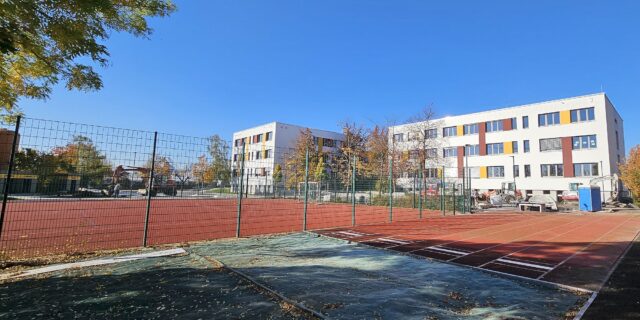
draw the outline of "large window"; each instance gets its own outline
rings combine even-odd
[[[523,140],[523,152],[525,153],[529,153],[530,151],[530,144],[529,140]]]
[[[542,164],[541,167],[541,176],[544,177],[562,177],[563,175],[563,168],[562,164]]]
[[[267,149],[266,151],[265,149],[265,159],[268,159],[272,157],[272,151],[271,149]]]
[[[480,146],[478,145],[467,145],[465,148],[466,155],[469,156],[475,156],[480,154]]]
[[[487,168],[487,176],[490,178],[495,178],[504,177],[504,166],[490,166],[488,167]]]
[[[504,152],[504,147],[503,143],[491,143],[493,144],[488,144],[486,145],[487,151],[487,155],[492,155],[503,154]]]
[[[426,157],[432,159],[437,158],[437,148],[428,148],[430,149],[426,149]]]
[[[424,132],[425,137],[428,139],[434,139],[438,137],[438,129],[434,129],[436,128],[432,129],[426,129]]]
[[[578,122],[582,122],[595,120],[595,108],[593,107],[589,107],[591,108],[574,109],[570,111],[571,122],[573,123]]]
[[[255,159],[258,160],[262,159],[262,157],[263,153],[260,151],[256,151],[255,154]]]
[[[518,143],[517,141],[513,141],[512,143],[512,147],[513,153],[517,153],[519,152],[518,147]]]
[[[530,165],[524,165],[524,171],[525,177],[531,177],[531,170]]]
[[[517,118],[511,118],[511,122],[512,130],[516,130],[517,128]]]
[[[538,125],[541,127],[555,125],[560,124],[560,116],[559,112],[554,112],[552,113],[539,114],[538,117]]]
[[[271,141],[272,139],[272,134],[273,136],[272,132],[268,132],[266,133],[265,134],[266,140],[264,141]]]
[[[546,151],[561,150],[562,148],[562,142],[561,138],[550,138],[546,139],[541,139],[539,140],[540,144],[540,151]]]
[[[470,124],[464,125],[464,135],[467,135],[478,134],[479,130],[478,129],[478,124],[476,123],[474,124]]]
[[[490,121],[486,122],[486,132],[490,132],[503,131],[503,121],[501,120],[493,120],[495,121]]]
[[[514,177],[518,177],[520,176],[519,165],[514,165],[513,170]]]
[[[597,163],[576,163],[578,164],[574,164],[574,175],[577,177],[589,177],[598,176],[599,174],[599,168]]]
[[[454,125],[453,127],[447,127],[443,128],[443,135],[444,137],[455,136],[457,135],[457,129]]]
[[[523,129],[527,129],[529,126],[529,117],[527,116],[523,116],[522,119],[522,125]]]
[[[393,137],[393,141],[396,142],[400,142],[404,141],[404,134],[402,133],[398,133],[400,134],[394,134]]]
[[[453,157],[457,156],[457,148],[455,147],[450,147],[448,148],[444,148],[443,151],[443,156],[446,157]]]
[[[596,135],[587,135],[585,136],[576,136],[572,138],[572,143],[573,147],[571,147],[575,150],[584,149],[595,149],[597,146]]]

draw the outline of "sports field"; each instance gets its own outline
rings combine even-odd
[[[0,251],[11,257],[35,257],[43,255],[86,252],[98,250],[127,248],[141,246],[143,241],[146,210],[146,201],[142,199],[70,199],[66,200],[15,200],[9,202],[0,243]],[[156,198],[151,202],[148,232],[148,245],[154,245],[235,237],[238,217],[238,199],[204,199]],[[263,199],[249,198],[242,201],[240,236],[248,236],[303,231],[304,202],[291,199]],[[353,209],[351,204],[333,203],[309,203],[307,210],[307,230],[352,226]],[[380,206],[357,205],[355,212],[355,225],[385,223],[389,221],[389,207]],[[393,207],[392,220],[404,221],[420,219],[419,209]],[[423,210],[423,217],[440,215],[440,212]]]
[[[540,214],[501,213],[497,214],[480,214],[445,217],[433,217],[423,220],[317,231],[321,234],[373,246],[468,266],[590,290],[597,290],[607,278],[613,267],[640,230],[640,215],[602,214]]]

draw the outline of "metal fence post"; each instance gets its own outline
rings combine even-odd
[[[352,225],[355,226],[356,222],[356,215],[355,217],[356,205],[355,195],[356,189],[355,185],[356,181],[356,165],[357,165],[356,161],[356,156],[354,155],[353,159],[352,180]]]
[[[463,198],[462,205],[462,213],[464,214],[466,211],[466,169],[467,168],[463,167],[462,178],[462,200]]]
[[[304,204],[303,223],[303,231],[306,231],[307,227],[307,220],[308,198],[308,182],[309,160],[309,151],[308,147],[307,147],[305,155],[305,174],[304,189],[305,187],[304,193],[305,191],[304,198]]]
[[[445,201],[446,195],[445,178],[444,180],[445,172],[445,166],[442,167],[441,182],[441,187],[442,191],[441,196],[441,207],[442,215],[445,216]]]
[[[452,195],[453,203],[453,214],[455,217],[456,213],[456,184],[454,181],[453,188],[453,197]]]
[[[9,162],[9,166],[7,170],[7,173],[4,185],[3,192],[2,206],[0,212],[0,236],[2,232],[6,210],[7,203],[10,190],[10,186],[13,168],[14,166],[15,154],[17,147],[19,131],[20,128],[21,116],[17,116],[11,150]]]
[[[412,209],[415,209],[416,205],[415,201],[416,199],[416,176],[414,172],[413,182],[412,197]]]
[[[389,162],[389,184],[388,189],[389,187],[389,222],[393,222],[393,157],[390,157]]]
[[[144,231],[143,242],[143,246],[146,247],[148,238],[148,229],[150,213],[151,201],[152,194],[153,190],[153,186],[155,170],[155,161],[157,141],[157,132],[154,132],[153,148],[152,152],[151,165],[151,169],[149,179],[147,194],[146,212],[145,217]]]
[[[420,166],[419,175],[419,193],[418,197],[419,201],[419,218],[422,219],[423,217],[423,211],[422,213],[423,207],[422,199],[423,185],[423,179],[422,175],[423,173],[422,166]]]
[[[238,195],[237,213],[236,230],[236,237],[240,238],[241,226],[242,201],[243,195],[244,171],[245,155],[246,149],[244,145],[241,147],[243,148],[242,152],[241,167],[239,172]]]

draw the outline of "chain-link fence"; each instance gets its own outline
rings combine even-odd
[[[472,190],[469,179],[462,178],[457,168],[443,167],[408,169],[393,158],[374,166],[366,158],[342,153],[336,148],[325,150],[315,145],[282,148],[260,141],[241,140],[231,143],[216,135],[204,138],[27,118],[21,118],[15,125],[0,130],[0,187],[3,193],[0,221],[0,251],[4,258],[70,253],[233,237],[413,220],[470,211]]]

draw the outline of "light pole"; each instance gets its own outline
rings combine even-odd
[[[516,189],[517,191],[516,182],[515,165],[515,156],[511,155],[513,156],[509,156],[512,158],[512,169],[513,175],[514,193],[514,197],[516,197]]]
[[[471,193],[471,182],[470,171],[468,167],[468,149],[472,146],[469,144],[465,144],[464,148],[464,152],[465,162],[463,175],[464,189],[463,193],[464,201],[463,203],[466,207],[469,213],[471,213],[471,203],[470,199]]]
[[[601,203],[605,203],[607,201],[603,198],[605,197],[604,185],[605,187],[604,178],[603,161],[600,161],[600,166],[602,185],[602,196]]]

